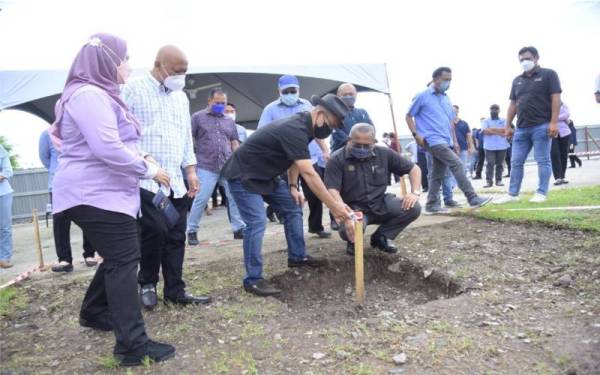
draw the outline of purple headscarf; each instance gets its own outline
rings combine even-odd
[[[126,59],[127,51],[126,41],[113,35],[104,33],[98,33],[91,36],[88,42],[81,48],[74,61],[68,74],[67,80],[60,99],[57,103],[55,109],[56,119],[51,128],[50,133],[53,142],[59,149],[62,143],[60,128],[65,105],[76,90],[86,85],[93,85],[103,90],[122,107],[127,117],[136,127],[139,134],[140,130],[140,124],[128,110],[126,105],[119,96],[119,86],[116,66]]]

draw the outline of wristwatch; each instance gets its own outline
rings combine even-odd
[[[414,190],[410,192],[413,194],[419,196],[423,193],[422,192],[421,190]]]

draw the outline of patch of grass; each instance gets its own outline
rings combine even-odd
[[[101,366],[107,369],[112,370],[119,368],[119,363],[113,355],[107,355],[100,358],[100,362]]]
[[[17,288],[13,287],[7,287],[7,288],[0,290],[0,317],[11,319],[20,311],[24,310],[27,306],[27,299],[23,291]]]
[[[356,365],[349,369],[349,373],[351,374],[358,375],[375,375],[376,373],[375,369],[370,364],[360,363]]]
[[[571,229],[591,231],[600,233],[600,210],[584,210],[518,211],[507,211],[510,209],[521,209],[551,207],[584,206],[589,206],[598,205],[600,201],[600,185],[597,186],[557,190],[550,193],[546,202],[536,204],[528,202],[529,196],[525,195],[520,201],[499,205],[490,204],[480,210],[465,212],[465,214],[481,218],[500,221],[506,221],[528,223],[541,223],[547,225]]]

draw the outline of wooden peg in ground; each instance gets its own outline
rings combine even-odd
[[[355,276],[356,300],[358,305],[363,305],[365,300],[364,279],[364,259],[363,236],[363,214],[360,212],[355,212],[355,232],[354,236],[355,260]]]

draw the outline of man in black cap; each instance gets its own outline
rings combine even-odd
[[[262,244],[266,223],[266,218],[263,210],[264,202],[271,204],[283,216],[288,252],[288,267],[318,267],[323,265],[323,260],[307,255],[304,239],[302,213],[303,196],[298,189],[297,182],[300,175],[317,197],[328,206],[337,221],[346,222],[348,235],[353,238],[352,212],[349,207],[335,199],[327,190],[311,161],[308,145],[314,138],[325,139],[331,134],[332,130],[340,127],[349,109],[336,95],[328,94],[321,98],[314,96],[310,99],[314,107],[311,112],[301,112],[277,121],[259,129],[240,146],[224,166],[222,174],[228,181],[231,193],[237,204],[242,218],[246,224],[243,243],[245,271],[244,288],[247,292],[262,296],[278,295],[280,291],[266,283],[262,274]],[[277,176],[287,171],[289,184]]]

